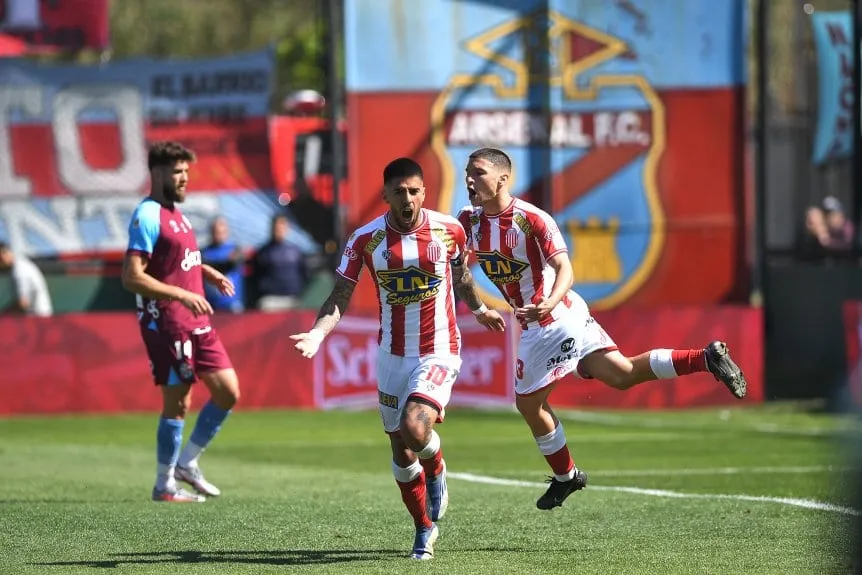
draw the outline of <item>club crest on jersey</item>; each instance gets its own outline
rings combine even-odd
[[[519,282],[528,266],[528,263],[507,257],[496,250],[492,252],[476,252],[477,261],[488,278],[495,284],[506,284]]]
[[[508,248],[513,249],[518,245],[518,232],[514,229],[511,228],[506,231],[505,238],[505,243]]]
[[[400,269],[378,270],[376,274],[378,283],[387,293],[386,302],[391,305],[406,305],[424,301],[438,294],[443,278],[414,266]]]
[[[382,251],[382,256],[384,260],[390,260],[392,256],[392,252],[390,249],[386,249]]]
[[[371,239],[365,247],[365,252],[370,255],[374,252],[374,251],[386,237],[386,232],[382,230],[378,230]]]
[[[577,10],[577,2],[554,3],[555,9],[540,9],[489,16],[479,32],[454,38],[456,54],[480,61],[479,67],[452,69],[430,108],[431,146],[444,167],[437,210],[446,213],[471,203],[458,176],[466,165],[468,150],[487,146],[505,149],[522,174],[513,182],[512,193],[521,198],[540,197],[553,179],[568,183],[550,187],[553,195],[549,200],[560,228],[541,226],[541,235],[532,217],[516,212],[511,224],[526,241],[533,237],[549,243],[565,239],[577,284],[573,287],[596,309],[613,307],[627,300],[650,278],[661,257],[665,235],[665,215],[657,173],[666,145],[667,119],[661,94],[653,87],[644,62],[630,58],[641,41],[629,28],[609,33],[604,17]],[[550,114],[521,105],[539,85],[557,102]],[[486,254],[479,264],[499,278],[517,274],[505,274],[506,260]],[[477,285],[484,300],[502,303],[489,281],[476,273]],[[532,155],[553,149],[556,161],[546,166],[532,161]],[[621,221],[637,223],[636,230],[621,236]],[[473,210],[468,217],[475,232],[481,213]],[[511,250],[515,240],[506,232],[500,242]],[[543,74],[533,74],[537,66],[543,66]]]
[[[439,243],[435,242],[430,242],[427,247],[426,251],[428,259],[432,262],[436,262],[440,259],[441,253],[441,247]]]

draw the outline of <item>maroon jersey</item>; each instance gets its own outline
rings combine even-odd
[[[140,254],[148,259],[146,273],[162,282],[203,296],[202,258],[190,222],[175,205],[169,209],[148,197],[141,202],[134,212],[129,228],[129,243],[127,253]],[[137,295],[138,315],[141,325],[151,329],[166,332],[189,331],[210,325],[207,315],[197,317],[177,300],[154,300]]]

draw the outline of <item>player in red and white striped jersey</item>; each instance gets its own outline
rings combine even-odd
[[[292,336],[304,357],[313,357],[346,310],[362,269],[366,268],[377,285],[380,325],[377,365],[379,408],[392,448],[392,469],[404,503],[414,520],[416,532],[411,558],[430,560],[438,533],[436,522],[444,515],[448,501],[444,463],[439,437],[432,427],[441,422],[461,365],[460,350],[461,340],[455,314],[454,292],[470,307],[479,322],[490,330],[503,331],[506,325],[499,313],[486,307],[476,293],[471,274],[464,262],[466,234],[455,217],[422,208],[425,192],[421,166],[407,158],[398,158],[384,169],[384,198],[389,206],[389,211],[354,231],[346,243],[332,293],[322,307],[313,328],[309,332]]]
[[[573,274],[567,248],[559,229],[551,216],[534,205],[510,195],[511,160],[502,150],[483,147],[470,155],[466,169],[466,183],[471,206],[464,208],[458,216],[467,233],[467,243],[479,265],[513,309],[522,329],[516,366],[516,404],[553,472],[549,488],[536,502],[539,509],[551,509],[560,505],[573,492],[586,486],[588,476],[576,468],[568,449],[562,425],[548,404],[548,398],[557,381],[570,373],[599,380],[622,391],[645,381],[671,378],[696,372],[710,372],[738,398],[745,397],[746,381],[740,369],[732,360],[724,342],[713,341],[703,349],[680,350],[656,349],[630,357],[622,355],[610,337],[591,316],[586,302],[572,290]]]

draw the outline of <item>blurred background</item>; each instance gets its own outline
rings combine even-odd
[[[862,398],[858,371],[862,280],[859,233],[862,186],[854,144],[859,138],[857,25],[851,0],[796,1],[436,0],[419,3],[391,0],[146,0],[4,0],[0,6],[0,255],[0,304],[4,362],[17,367],[3,374],[4,384],[18,386],[56,372],[56,386],[102,386],[88,399],[41,407],[35,399],[4,411],[122,409],[151,405],[147,385],[123,386],[130,397],[98,400],[117,381],[148,379],[134,324],[134,298],[121,288],[119,276],[131,211],[147,192],[146,143],[160,139],[180,140],[198,153],[184,210],[193,224],[205,260],[223,270],[241,287],[233,299],[210,294],[224,338],[248,352],[234,353],[243,379],[265,380],[282,367],[286,333],[307,327],[328,294],[345,236],[382,211],[380,171],[389,160],[404,155],[417,159],[427,172],[427,207],[453,214],[467,202],[461,175],[469,151],[482,146],[501,146],[516,162],[515,193],[552,212],[567,236],[578,289],[624,349],[699,346],[712,339],[727,339],[749,377],[751,403],[778,399],[817,400],[828,409],[848,410]],[[377,303],[370,280],[361,281],[351,308],[355,323],[344,326],[321,366],[308,367],[314,393],[261,395],[260,405],[324,407],[354,402],[373,405],[373,345]],[[620,396],[590,382],[563,393],[572,405],[657,408],[721,405],[728,400],[705,379],[684,385],[675,380]],[[465,372],[466,402],[508,403],[511,341],[477,336],[476,361],[499,356],[493,370]],[[486,302],[505,307],[481,274],[475,274]]]

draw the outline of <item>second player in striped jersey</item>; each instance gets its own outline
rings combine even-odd
[[[442,421],[461,363],[460,355],[461,339],[456,321],[454,292],[470,307],[480,324],[491,330],[504,331],[503,317],[483,304],[476,293],[470,272],[464,262],[466,233],[455,217],[422,208],[425,192],[421,167],[409,158],[399,158],[384,169],[384,198],[389,207],[387,212],[356,230],[346,243],[332,293],[322,307],[314,326],[309,332],[292,336],[303,357],[313,357],[346,310],[363,268],[367,269],[376,286],[380,323],[377,369],[379,408],[392,450],[392,469],[404,503],[413,518],[416,531],[411,557],[430,560],[438,533],[437,521],[444,515],[448,501],[445,467],[439,437],[432,427]]]
[[[541,209],[510,194],[511,160],[502,150],[483,147],[470,155],[466,169],[466,185],[471,204],[458,214],[468,236],[468,243],[480,267],[514,309],[522,328],[515,371],[516,405],[532,432],[538,447],[553,471],[547,491],[536,502],[540,509],[559,507],[572,492],[587,486],[587,475],[576,468],[568,449],[563,428],[547,401],[557,381],[572,372],[587,378],[593,377],[615,388],[623,390],[647,381],[671,378],[696,372],[709,372],[738,398],[745,396],[746,383],[742,372],[732,360],[724,342],[712,342],[704,348],[687,350],[656,349],[628,357],[621,353],[612,339],[591,316],[586,302],[572,290],[573,274],[566,243],[552,217]]]

